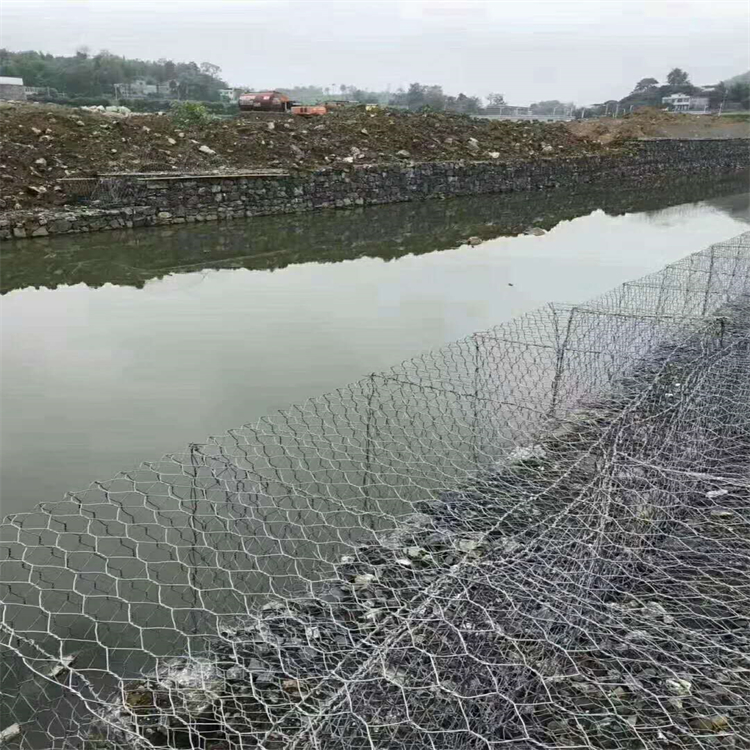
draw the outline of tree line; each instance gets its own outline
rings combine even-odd
[[[170,98],[215,102],[221,99],[219,91],[229,87],[222,78],[220,67],[209,62],[175,62],[171,60],[144,61],[115,55],[105,49],[95,54],[83,46],[72,56],[59,56],[36,51],[13,52],[7,49],[0,49],[0,75],[23,78],[25,86],[46,89],[52,97],[112,99],[115,93],[115,85],[143,79],[148,84],[168,84]],[[307,104],[341,98],[362,103],[372,103],[402,107],[415,111],[425,108],[468,114],[480,114],[487,108],[480,97],[460,93],[456,96],[445,93],[441,86],[415,83],[394,92],[370,90],[346,84],[325,88],[313,85],[279,89],[296,101]],[[506,105],[502,94],[492,93],[487,96],[487,106],[496,107]],[[540,113],[563,104],[555,101],[539,103]]]
[[[750,76],[739,76],[727,82],[721,82],[707,90],[693,84],[688,73],[677,66],[668,72],[664,84],[652,76],[640,79],[629,94],[619,101],[620,110],[643,107],[662,107],[662,98],[674,94],[680,93],[708,98],[708,110],[718,110],[722,108],[750,110]]]
[[[128,83],[144,78],[149,84],[168,84],[172,98],[212,101],[220,100],[219,90],[228,86],[220,76],[221,68],[209,62],[175,62],[171,60],[146,61],[118,56],[103,50],[93,56],[86,47],[79,49],[74,56],[57,56],[34,51],[14,52],[0,48],[0,76],[22,77],[26,86],[43,88],[70,97],[113,97],[115,84]]]
[[[333,99],[343,99],[364,104],[372,103],[399,107],[415,111],[427,109],[467,114],[481,114],[509,106],[502,93],[488,93],[484,102],[481,97],[460,93],[456,96],[445,93],[440,85],[424,84],[415,81],[406,88],[399,88],[394,92],[362,89],[348,84],[334,85],[325,89],[317,86],[307,86],[279,89],[294,100],[307,104]],[[539,114],[552,114],[570,111],[575,107],[574,103],[555,100],[547,100],[531,104],[529,110]]]
[[[221,99],[220,90],[229,87],[222,78],[220,67],[209,62],[175,62],[171,60],[144,61],[115,55],[105,50],[92,54],[88,48],[82,47],[72,56],[58,56],[35,51],[14,52],[0,48],[0,75],[23,78],[25,85],[47,89],[51,94],[75,99],[96,97],[109,100],[113,98],[115,84],[128,83],[141,79],[151,84],[168,85],[169,98],[215,102]],[[396,106],[415,111],[425,109],[470,114],[480,114],[507,106],[502,93],[488,93],[486,103],[480,97],[463,93],[454,96],[444,92],[442,86],[415,82],[394,92],[363,89],[343,83],[332,87],[306,86],[280,89],[294,100],[307,104],[339,98],[357,102]],[[708,96],[710,109],[750,109],[750,73],[718,84],[707,93],[693,84],[688,73],[680,68],[672,68],[663,83],[652,76],[640,79],[629,94],[621,100],[613,99],[586,109],[586,114],[595,115],[611,111],[625,112],[643,107],[663,107],[662,98],[677,93]],[[531,104],[529,108],[533,113],[545,115],[574,112],[580,116],[584,110],[569,102],[547,100]]]

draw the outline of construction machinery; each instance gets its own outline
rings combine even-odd
[[[288,112],[295,103],[286,95],[276,90],[259,92],[248,92],[241,95],[238,101],[240,112]]]

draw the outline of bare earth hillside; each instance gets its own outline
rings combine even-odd
[[[262,168],[310,170],[326,166],[421,161],[472,160],[519,160],[581,156],[618,149],[624,141],[647,137],[747,137],[749,124],[724,118],[677,115],[653,111],[620,118],[567,123],[493,121],[443,113],[414,113],[390,109],[368,111],[363,107],[339,110],[322,117],[309,119],[277,114],[254,114],[228,119],[213,119],[196,127],[181,127],[168,115],[121,115],[43,104],[0,103],[0,210],[71,203],[66,179],[117,173],[150,172],[226,172]]]
[[[654,109],[648,109],[620,118],[603,118],[571,122],[567,125],[572,133],[597,141],[602,144],[609,144],[624,140],[643,138],[750,138],[750,120],[728,116],[676,114]]]
[[[126,117],[48,105],[8,104],[0,106],[1,159],[0,166],[0,209],[67,203],[65,179],[123,172],[234,171],[259,167],[313,169],[325,166],[420,161],[553,158],[603,152],[607,147],[575,134],[563,124],[499,122],[439,113],[417,114],[392,110],[366,111],[363,107],[341,110],[322,117],[306,119],[287,115],[263,114],[209,122],[192,128],[181,128],[168,115],[133,115]]]

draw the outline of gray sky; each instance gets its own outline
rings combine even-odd
[[[750,3],[743,0],[151,0],[0,0],[0,43],[11,50],[34,49],[66,55],[83,45],[131,57],[217,63],[230,84],[260,87],[345,83],[367,88],[396,89],[413,81],[442,84],[446,92],[485,95],[492,91],[503,93],[508,102],[522,104],[553,98],[584,104],[625,95],[639,78],[650,76],[663,80],[671,66],[687,69],[696,84],[712,83],[750,69]]]

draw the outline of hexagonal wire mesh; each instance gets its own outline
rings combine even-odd
[[[6,520],[0,561],[3,742],[17,748],[199,748],[206,750],[334,748],[701,748],[750,746],[750,577],[750,389],[747,384],[750,325],[750,236],[747,232],[579,306],[551,305],[215,439]]]

